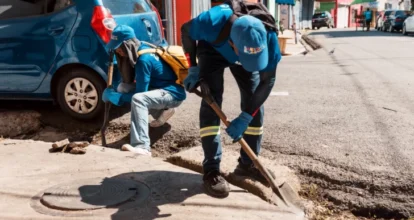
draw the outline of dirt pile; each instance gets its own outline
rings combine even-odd
[[[7,137],[13,137],[24,134],[31,133],[38,131],[41,127],[41,123],[40,119],[41,115],[35,111],[0,111],[0,136]]]

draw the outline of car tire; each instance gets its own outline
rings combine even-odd
[[[406,27],[407,26],[403,25],[402,32],[403,35],[408,35],[408,32],[406,31]]]
[[[105,88],[105,82],[98,74],[90,70],[80,68],[76,68],[64,73],[58,82],[56,93],[57,100],[63,112],[78,120],[90,120],[95,118],[103,112],[104,106],[101,96]]]

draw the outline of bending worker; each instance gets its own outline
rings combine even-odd
[[[121,149],[125,151],[130,151],[138,154],[151,156],[150,141],[148,127],[148,115],[150,114],[156,119],[149,124],[153,127],[158,127],[164,124],[174,113],[174,108],[178,107],[187,96],[183,87],[176,83],[177,77],[169,65],[156,54],[152,53],[146,53],[138,56],[137,52],[146,49],[151,48],[143,42],[141,43],[135,36],[134,30],[130,27],[125,25],[120,25],[114,29],[111,37],[111,41],[107,44],[107,49],[115,50],[116,57],[118,62],[118,67],[124,76],[131,74],[135,77],[136,85],[121,83],[116,92],[113,88],[104,90],[103,97],[104,102],[110,101],[116,105],[120,105],[131,102],[131,127],[130,144],[123,145]]]
[[[189,74],[184,83],[186,90],[192,92],[200,78],[208,84],[211,93],[218,105],[221,107],[224,81],[223,77],[224,69],[228,67],[236,80],[241,94],[241,114],[232,121],[226,131],[232,139],[237,140],[243,136],[256,155],[259,155],[262,138],[264,109],[263,105],[273,88],[275,81],[277,65],[281,59],[281,55],[278,43],[277,34],[273,31],[267,31],[261,20],[249,15],[240,16],[233,23],[228,37],[220,41],[216,40],[229,19],[233,15],[233,11],[227,3],[216,6],[194,18],[182,26],[182,44],[190,64]],[[222,152],[220,140],[220,119],[213,110],[206,102],[202,100],[200,112],[200,133],[204,155],[203,167],[204,173],[203,180],[206,191],[211,195],[217,197],[226,197],[229,193],[229,185],[219,172]],[[254,165],[246,153],[241,150],[238,165],[235,170],[235,174],[251,177],[268,186],[266,179]]]

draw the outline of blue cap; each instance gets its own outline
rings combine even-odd
[[[109,43],[107,44],[106,49],[109,51],[111,49],[115,50],[116,49],[125,41],[129,40],[130,39],[136,38],[134,30],[130,27],[126,25],[120,25],[116,26],[111,35],[111,39]]]
[[[267,31],[263,23],[258,19],[254,17],[249,15],[245,15],[235,20],[232,26],[230,36],[235,46],[238,50],[240,63],[241,63],[244,69],[250,72],[260,71],[267,67],[268,63]]]

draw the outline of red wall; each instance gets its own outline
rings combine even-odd
[[[175,11],[176,15],[175,27],[176,27],[177,40],[176,44],[179,45],[181,45],[181,27],[183,24],[191,19],[191,5],[192,1],[190,0],[176,0],[176,7],[177,7]]]
[[[175,24],[176,30],[177,40],[176,44],[181,46],[181,27],[183,24],[191,19],[191,5],[193,1],[191,0],[176,0],[176,7],[177,7],[175,11],[176,13],[176,20],[174,26]],[[250,2],[258,2],[258,0],[247,0]],[[222,3],[215,3],[217,4],[212,3],[212,6],[214,6]]]

